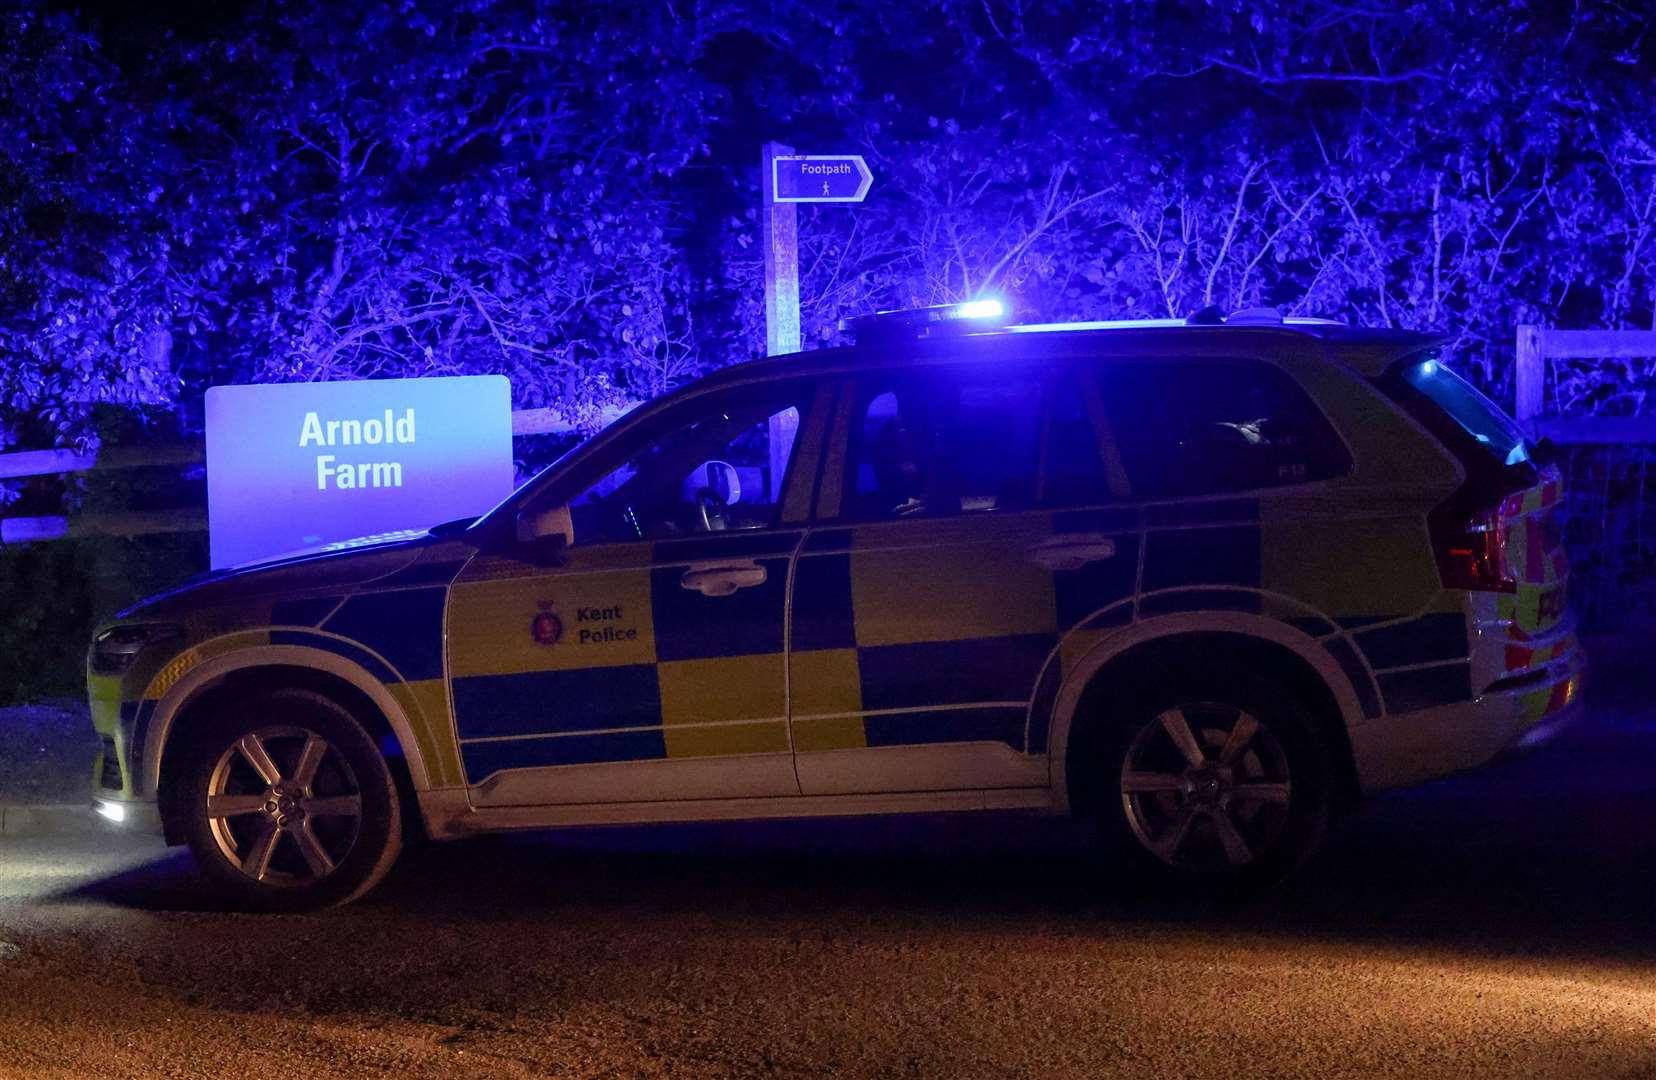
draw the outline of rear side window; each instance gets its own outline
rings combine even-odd
[[[878,520],[1070,506],[1106,500],[1105,473],[1099,443],[1079,390],[1066,372],[947,370],[921,374],[903,372],[867,381],[858,389],[848,451],[845,516],[857,520]]]
[[[1331,426],[1299,385],[1282,370],[1262,362],[1170,361],[1123,362],[1100,369],[1100,382],[1105,410],[1135,497],[1182,496],[1236,492],[1323,480],[1350,472],[1351,458]]]
[[[1501,465],[1518,465],[1530,460],[1530,452],[1525,437],[1514,420],[1467,381],[1433,358],[1407,360],[1397,368],[1394,376],[1419,394],[1413,404],[1417,410],[1423,398],[1449,418],[1467,436]]]

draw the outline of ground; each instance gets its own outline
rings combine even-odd
[[[83,702],[63,702],[36,706],[0,710],[0,805],[84,804],[87,800],[97,742]]]
[[[1600,667],[1589,720],[1551,746],[1509,763],[1370,802],[1317,861],[1275,893],[1230,909],[1148,898],[1089,862],[1084,849],[1038,820],[1012,817],[642,828],[494,839],[408,851],[384,886],[354,906],[315,916],[254,917],[217,911],[181,852],[90,828],[0,839],[0,1077],[209,1077],[296,1070],[304,1076],[855,1077],[1282,1076],[1656,1076],[1656,698],[1640,688],[1637,649]]]

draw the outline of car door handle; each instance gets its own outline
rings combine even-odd
[[[681,587],[687,590],[697,591],[708,597],[722,597],[731,595],[740,589],[753,587],[765,583],[768,575],[765,566],[751,561],[733,563],[703,564],[689,567],[681,577]]]
[[[1052,571],[1076,570],[1087,564],[1113,557],[1117,553],[1114,540],[1106,536],[1095,534],[1069,534],[1040,542],[1026,549],[1026,557],[1031,563]]]

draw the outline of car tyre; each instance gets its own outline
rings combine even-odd
[[[1189,668],[1137,691],[1115,696],[1090,743],[1085,779],[1099,837],[1110,852],[1126,859],[1149,883],[1199,897],[1243,896],[1282,879],[1319,849],[1328,832],[1335,805],[1331,744],[1313,710],[1282,686],[1251,674]]]
[[[388,871],[400,850],[403,832],[400,799],[391,772],[371,737],[344,707],[317,692],[294,688],[269,691],[247,699],[195,734],[179,800],[186,840],[206,878],[243,908],[268,911],[305,911],[347,903],[371,889]]]

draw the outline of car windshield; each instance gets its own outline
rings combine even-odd
[[[1401,374],[1404,381],[1428,398],[1504,465],[1516,465],[1531,460],[1530,448],[1522,431],[1514,420],[1470,383],[1434,358],[1426,358],[1403,367]]]
[[[536,487],[547,477],[565,468],[568,464],[581,456],[601,437],[612,430],[626,414],[621,417],[610,421],[598,433],[584,437],[550,463],[538,469],[527,478],[517,483],[511,493],[470,522],[468,530],[481,527],[501,512],[509,516],[515,512],[527,490]]]

